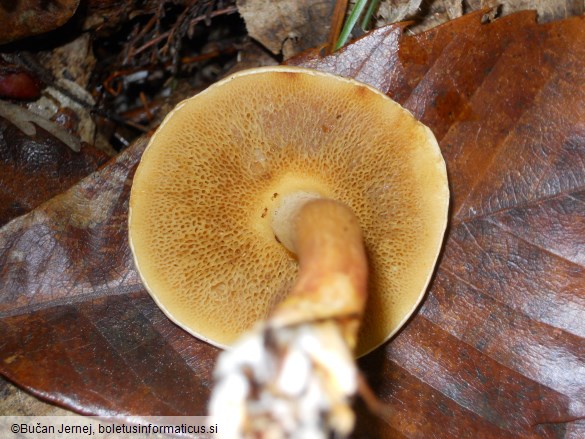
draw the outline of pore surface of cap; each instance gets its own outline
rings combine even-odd
[[[265,318],[293,286],[298,265],[294,255],[275,239],[271,226],[271,214],[283,196],[299,191],[339,200],[351,207],[362,227],[369,267],[368,298],[356,354],[369,353],[398,330],[422,299],[437,259],[446,225],[449,195],[445,165],[433,133],[398,104],[369,86],[333,75],[292,67],[271,67],[239,72],[176,106],[154,135],[135,174],[130,203],[130,243],[138,270],[149,293],[172,320],[191,333],[215,345],[225,347],[256,322]]]

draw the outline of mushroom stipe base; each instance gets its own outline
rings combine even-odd
[[[271,327],[281,327],[328,320],[336,321],[341,328],[346,342],[351,349],[355,347],[357,340],[357,332],[366,301],[368,268],[359,221],[351,209],[343,203],[304,192],[296,192],[287,196],[273,215],[273,229],[282,243],[295,254],[299,261],[299,270],[294,287],[284,301],[277,306],[269,320]]]

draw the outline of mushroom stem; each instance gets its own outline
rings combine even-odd
[[[297,281],[291,293],[275,310],[268,320],[258,325],[241,339],[231,350],[221,353],[215,373],[217,383],[212,395],[210,410],[212,415],[221,417],[223,432],[229,438],[310,438],[346,437],[353,430],[354,416],[351,410],[351,399],[358,389],[358,372],[351,352],[356,344],[357,332],[366,297],[367,266],[361,231],[356,217],[350,208],[339,202],[305,193],[297,193],[285,198],[273,216],[273,229],[280,242],[297,255],[300,267]]]
[[[290,294],[275,310],[270,319],[271,326],[276,327],[336,318],[343,329],[343,336],[351,349],[355,348],[358,326],[365,306],[367,293],[367,265],[362,235],[358,220],[352,210],[343,203],[326,198],[304,197],[292,193],[291,198],[296,201],[291,203],[284,199],[283,204],[295,207],[284,209],[278,209],[273,217],[273,228],[278,239],[290,250],[296,254],[299,261],[299,270],[296,283]]]

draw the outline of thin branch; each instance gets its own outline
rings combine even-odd
[[[226,8],[214,11],[208,14],[201,15],[189,21],[189,26],[192,26],[202,21],[205,21],[210,18],[214,18],[218,16],[225,15],[229,15],[237,12],[237,6],[231,6]],[[132,52],[134,57],[140,53],[165,39],[172,37],[173,30],[170,30],[163,33],[151,40],[146,43]]]
[[[336,42],[338,41],[345,17],[347,8],[348,0],[337,0],[335,5],[331,22],[331,26],[329,35],[328,40],[327,50],[327,54],[331,54],[335,50]]]

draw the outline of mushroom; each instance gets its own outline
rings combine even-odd
[[[432,274],[446,226],[449,194],[444,160],[432,132],[383,93],[357,81],[307,69],[278,66],[238,72],[178,105],[166,118],[148,144],[134,178],[129,207],[129,236],[136,266],[147,290],[170,319],[196,337],[222,348],[230,347],[247,331],[251,331],[232,353],[220,359],[217,373],[224,385],[229,380],[232,397],[240,389],[240,402],[250,398],[252,387],[278,381],[293,400],[299,401],[297,392],[314,392],[312,408],[330,404],[332,430],[346,435],[353,422],[345,404],[357,386],[351,355],[360,356],[370,352],[397,332],[420,303]],[[258,369],[258,360],[276,364],[261,377],[250,378],[250,367]],[[319,388],[311,385],[316,364],[327,377]],[[303,388],[286,378],[308,370]],[[319,392],[339,393],[326,404],[315,396]],[[233,414],[242,423],[248,412],[238,407]],[[226,399],[220,396],[215,406],[225,408]],[[230,379],[238,369],[239,379]]]

